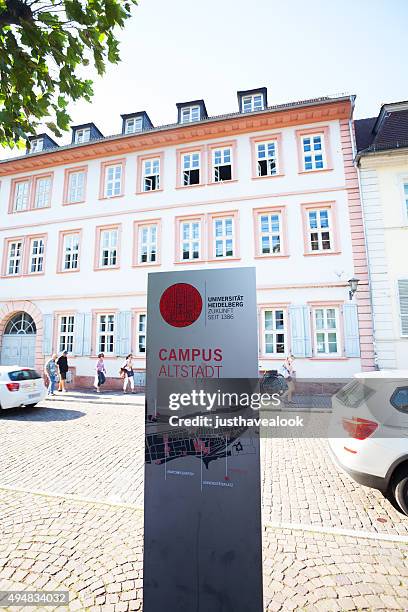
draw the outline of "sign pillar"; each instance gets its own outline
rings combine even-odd
[[[245,427],[231,430],[208,428],[191,429],[170,426],[169,415],[178,415],[178,411],[162,401],[160,388],[171,389],[175,399],[185,389],[221,388],[224,379],[238,379],[228,389],[242,388],[242,381],[258,378],[258,348],[255,268],[230,268],[226,269],[155,273],[149,274],[148,290],[147,342],[146,433],[144,520],[144,612],[263,612],[259,432]],[[189,406],[186,410],[191,415],[206,414],[208,409]]]

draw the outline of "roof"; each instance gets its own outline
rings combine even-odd
[[[399,102],[382,105],[378,116],[370,118],[358,120],[354,121],[358,158],[364,154],[395,149],[408,148],[408,101]]]
[[[269,106],[262,110],[245,113],[245,117],[253,115],[261,115],[299,108],[304,108],[346,101],[351,102],[351,108],[354,108],[355,95],[340,94],[339,95],[327,96]],[[107,136],[102,136],[98,141],[99,143],[104,142],[128,138],[141,137],[147,133],[162,132],[177,129],[187,129],[192,124],[185,124],[173,123],[160,126],[150,127],[137,134],[124,135],[123,133]],[[30,158],[43,155],[47,155],[53,152],[64,151],[75,148],[91,146],[95,141],[90,141],[85,143],[74,143],[58,146],[43,151],[30,154]],[[195,122],[196,125],[229,120],[244,116],[241,111],[231,113],[207,117]],[[17,162],[27,157],[21,155],[20,157],[10,158],[4,160],[0,160],[0,166],[9,162]],[[94,125],[91,123],[85,123],[80,125],[71,126],[72,129]]]

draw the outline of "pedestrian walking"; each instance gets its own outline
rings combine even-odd
[[[67,356],[69,351],[64,350],[60,356],[57,360],[57,364],[59,373],[59,382],[58,391],[65,393],[67,392],[66,388],[66,384],[67,374],[69,370],[68,360]]]
[[[133,359],[133,355],[129,354],[126,359],[120,370],[120,375],[123,379],[123,392],[126,393],[128,385],[130,382],[131,391],[134,392],[134,382]]]
[[[294,363],[295,359],[293,355],[289,354],[286,358],[283,364],[281,369],[283,376],[284,376],[288,386],[288,388],[284,395],[287,396],[288,403],[293,403],[293,399],[292,399],[295,389],[296,373]]]
[[[99,352],[98,356],[98,360],[96,364],[96,374],[94,384],[98,393],[100,392],[100,387],[105,383],[106,379],[106,370],[104,362],[104,354]]]
[[[45,372],[47,376],[48,380],[48,396],[55,396],[54,392],[58,381],[58,367],[56,362],[57,358],[57,354],[52,354],[51,358],[46,362],[45,368]]]

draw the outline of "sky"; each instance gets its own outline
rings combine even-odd
[[[238,111],[236,91],[267,86],[269,105],[345,92],[357,95],[355,118],[376,116],[382,103],[408,99],[407,61],[408,57],[408,38],[406,31],[408,12],[408,0],[231,0],[141,0],[120,35],[121,64],[109,67],[102,79],[89,69],[86,74],[94,80],[94,97],[92,103],[76,103],[69,107],[73,125],[93,121],[105,135],[120,133],[121,127],[120,114],[146,110],[155,126],[176,122],[176,103],[204,98],[209,116]],[[70,133],[58,141],[62,144],[70,143]],[[2,150],[0,158],[10,157],[10,152]]]

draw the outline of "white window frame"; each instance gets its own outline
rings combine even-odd
[[[257,111],[264,110],[265,106],[264,94],[260,93],[254,93],[256,94],[246,95],[242,97],[242,112],[247,113]]]
[[[119,228],[112,228],[110,229],[103,229],[100,231],[99,254],[99,267],[104,269],[117,267],[118,263],[119,247]],[[108,264],[104,264],[105,254],[108,260]],[[107,240],[104,239],[107,234]]]
[[[180,115],[180,123],[183,124],[195,122],[200,120],[200,105],[191,105],[193,106],[185,107],[181,108]]]
[[[85,197],[86,170],[79,170],[70,172],[68,178],[68,203],[72,204],[84,201]]]
[[[259,232],[259,254],[266,256],[280,255],[283,251],[283,242],[282,238],[283,234],[282,221],[282,212],[267,212],[258,214]],[[268,238],[269,248],[269,252],[267,253],[263,251],[263,239]],[[274,252],[274,238],[278,237],[279,249]],[[263,224],[262,219],[267,216],[267,221],[268,229],[263,231]],[[272,218],[277,217],[278,221],[278,229],[276,229],[276,221]]]
[[[143,118],[141,117],[130,117],[125,119],[125,128],[124,132],[125,134],[129,134],[140,133],[143,129]]]
[[[341,356],[341,345],[340,312],[338,306],[317,306],[313,308],[313,318],[314,340],[315,357],[337,357]],[[336,352],[329,352],[329,334],[336,334]],[[318,329],[317,325],[317,311],[323,311],[323,327]],[[334,311],[335,328],[329,326],[328,321],[334,319],[328,316],[329,311]],[[318,351],[319,342],[318,337],[319,335],[323,335],[324,351]]]
[[[105,312],[107,313],[98,313],[97,320],[96,340],[97,346],[97,353],[103,353],[106,355],[113,355],[115,351],[116,316],[115,313]],[[108,345],[111,350],[108,350]],[[101,343],[103,338],[103,344]]]
[[[324,132],[317,132],[315,133],[305,134],[301,136],[301,147],[302,155],[303,171],[308,172],[319,171],[323,170],[327,167],[327,163],[325,147],[325,136]],[[321,149],[315,149],[315,145],[314,138],[320,138]],[[310,146],[310,151],[305,150],[305,146]],[[305,140],[310,140],[310,144],[306,145]],[[317,167],[318,162],[322,164],[322,167]],[[307,164],[311,164],[310,168],[305,167]],[[321,161],[316,159],[321,156]],[[310,162],[305,160],[310,157]]]
[[[30,153],[34,153],[43,151],[44,147],[44,139],[42,138],[37,138],[30,141]]]
[[[278,166],[278,141],[272,139],[264,141],[255,143],[256,147],[257,175],[258,177],[267,176],[273,176],[277,175],[279,171]],[[267,170],[267,174],[261,174],[260,161],[266,161]],[[263,157],[259,149],[260,147],[264,147],[265,153]],[[273,155],[270,150],[273,145]],[[271,162],[274,162],[275,166],[274,165],[274,169]]]
[[[28,178],[27,180],[17,181],[14,188],[14,193],[13,212],[25,211],[29,209],[30,197],[30,181]]]
[[[306,210],[307,218],[307,229],[308,233],[307,237],[308,243],[308,249],[310,253],[325,253],[333,251],[334,246],[333,239],[333,225],[331,208],[309,208]],[[317,227],[312,229],[310,215],[311,213],[316,213]],[[321,212],[327,212],[327,216],[328,226],[326,227],[322,226],[322,219]],[[329,238],[330,248],[323,248],[323,242],[328,239],[323,239],[323,234],[328,234]],[[318,248],[313,250],[312,243],[316,242],[314,239],[312,242],[312,234],[317,234],[317,242]]]
[[[181,186],[191,186],[191,181],[190,183],[191,177],[190,172],[193,170],[198,170],[198,183],[193,183],[193,185],[197,185],[201,184],[201,151],[191,151],[182,153],[181,158]]]
[[[142,191],[147,192],[161,189],[160,188],[161,161],[160,157],[151,157],[153,158],[144,159],[142,165]],[[150,177],[156,177],[155,186],[153,190],[153,182]],[[151,170],[148,173],[148,168]]]
[[[214,147],[211,152],[212,164],[212,182],[217,183],[228,182],[233,179],[233,150],[232,146],[223,146],[219,147]],[[220,179],[219,172],[219,168],[229,166],[231,167],[231,179]],[[220,158],[220,162],[216,164],[216,156],[219,151],[221,153]],[[229,159],[226,160],[227,156]]]
[[[30,239],[30,249],[28,274],[36,274],[44,272],[45,248],[45,241],[43,237],[34,237]]]
[[[146,343],[147,321],[147,314],[144,312],[138,312],[136,318],[136,354],[146,356]],[[141,347],[144,347],[144,350],[141,350]]]
[[[84,143],[90,141],[91,130],[89,126],[85,128],[81,128],[76,130],[75,133],[75,138],[74,140],[76,144]]]
[[[226,216],[224,217],[217,217],[213,218],[213,253],[214,259],[228,259],[236,257],[235,232],[236,231],[235,224],[235,220],[234,216]],[[232,253],[229,255],[227,255],[227,242],[232,241]],[[231,220],[232,233],[227,235],[227,221]],[[222,247],[222,254],[217,256],[217,243],[221,243]],[[221,222],[222,232],[223,233],[217,236],[217,224]]]
[[[397,284],[398,305],[398,309],[400,318],[400,335],[404,338],[408,338],[408,277],[398,279]],[[406,284],[407,288],[407,295],[402,297],[401,292],[401,283]],[[404,333],[404,322],[406,321],[405,326],[406,324],[407,333]],[[404,301],[404,306],[402,303],[402,298]],[[403,309],[406,310],[406,312],[403,312]]]
[[[39,209],[48,208],[50,205],[52,178],[48,176],[44,177],[35,178],[34,208]]]
[[[58,321],[58,349],[61,353],[65,350],[72,354],[74,345],[75,321],[75,314],[60,314]]]
[[[123,166],[124,165],[112,163],[105,166],[104,171],[104,197],[109,198],[120,196],[122,192]]]
[[[8,242],[7,253],[7,261],[6,276],[18,276],[22,274],[23,252],[23,240],[12,240]],[[12,272],[10,272],[10,267],[12,264]]]
[[[68,271],[80,269],[79,268],[80,235],[79,232],[77,233],[71,233],[63,235],[62,258],[62,271]],[[67,268],[67,263],[70,265]]]
[[[199,261],[202,257],[202,226],[201,219],[186,219],[180,221],[180,261]],[[187,258],[184,257],[184,248],[187,244],[189,257]],[[188,229],[188,237],[184,239],[184,230],[186,226]],[[195,226],[198,226],[198,237],[194,237]],[[198,251],[194,249],[195,245],[198,245]],[[198,252],[198,256],[194,257],[194,252]]]
[[[287,321],[286,310],[282,307],[265,307],[262,311],[262,354],[266,357],[271,357],[269,356],[280,358],[286,356],[287,352],[287,342],[288,338],[287,331]],[[283,352],[277,352],[278,339],[278,335],[283,335]],[[266,320],[266,313],[272,313],[271,323],[273,324],[271,326],[268,330]],[[283,313],[281,318],[279,315],[279,321],[282,317],[283,328],[277,328],[278,320],[277,313]],[[267,351],[267,344],[272,344],[273,350],[268,352]],[[271,341],[267,342],[267,337],[271,336]]]
[[[138,225],[138,264],[146,264],[157,263],[158,259],[158,225],[157,223]],[[146,256],[146,261],[143,261],[143,256]]]

